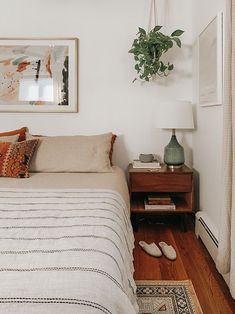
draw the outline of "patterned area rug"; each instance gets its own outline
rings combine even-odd
[[[140,310],[139,314],[201,314],[203,313],[198,300],[191,281],[187,280],[185,281],[136,281],[137,286],[137,290],[138,302]]]

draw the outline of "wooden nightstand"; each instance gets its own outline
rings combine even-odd
[[[142,169],[134,169],[130,163],[128,170],[129,178],[129,185],[131,204],[131,213],[133,226],[135,230],[138,228],[138,217],[142,215],[151,214],[182,214],[184,221],[184,228],[185,224],[186,213],[193,213],[193,170],[184,165],[180,168],[172,170],[164,165],[159,169],[154,170]],[[145,210],[144,205],[144,201],[147,195],[152,192],[157,192],[166,193],[170,195],[177,209],[168,211]]]

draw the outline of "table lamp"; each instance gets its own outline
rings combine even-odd
[[[183,147],[179,143],[176,137],[175,132],[176,129],[194,129],[192,106],[191,102],[187,101],[171,101],[167,102],[159,103],[157,106],[156,127],[166,129],[172,129],[172,135],[169,144],[165,147],[164,152],[164,162],[168,167],[173,168],[178,168],[182,166],[185,162],[184,151]]]

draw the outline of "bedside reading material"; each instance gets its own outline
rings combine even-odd
[[[176,208],[176,207],[171,198],[169,194],[163,193],[150,193],[152,194],[148,194],[145,200],[145,210],[175,210]]]
[[[152,169],[161,168],[161,167],[160,163],[156,161],[150,162],[142,162],[139,160],[134,160],[133,163],[133,168],[146,169]]]
[[[168,205],[155,205],[157,204],[153,205],[147,203],[149,202],[146,200],[145,199],[144,206],[145,210],[152,210],[161,211],[168,210],[166,211],[172,210],[176,210],[176,207],[174,203],[172,202]]]
[[[147,197],[147,201],[149,205],[170,205],[172,202],[172,200],[169,194],[161,193],[155,193],[151,194],[148,194]]]

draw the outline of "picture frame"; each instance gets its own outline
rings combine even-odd
[[[0,38],[0,112],[59,112],[63,113],[70,112],[78,112],[78,38]]]
[[[220,12],[205,28],[200,34],[198,38],[198,95],[199,105],[202,107],[222,105],[223,97],[223,12]]]

